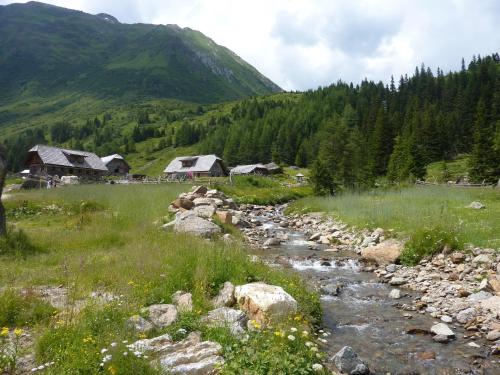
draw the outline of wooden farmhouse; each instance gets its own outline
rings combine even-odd
[[[267,175],[269,171],[268,170],[265,165],[261,164],[253,164],[251,165],[239,165],[231,169],[231,174],[234,175],[247,175],[251,174],[260,175]]]
[[[199,155],[197,156],[188,156],[178,157],[171,161],[164,171],[164,174],[170,179],[189,179],[199,177],[214,177],[227,176],[228,172],[221,158],[220,158],[215,155]]]
[[[29,152],[25,163],[31,176],[62,176],[71,175],[76,176],[82,179],[97,180],[106,175],[108,170],[100,158],[96,154],[88,152],[64,149],[42,145],[35,145]]]
[[[122,156],[118,154],[114,154],[101,158],[101,160],[104,164],[108,170],[108,175],[119,176],[123,176],[127,175],[130,171],[130,166]]]

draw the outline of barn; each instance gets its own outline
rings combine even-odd
[[[104,164],[108,170],[108,174],[114,176],[126,176],[130,171],[130,166],[122,156],[118,154],[114,154],[101,158],[101,160]]]
[[[201,177],[214,177],[227,176],[228,172],[226,167],[221,159],[215,155],[199,155],[197,156],[186,156],[178,157],[171,161],[164,171],[164,174],[170,179],[181,179]]]

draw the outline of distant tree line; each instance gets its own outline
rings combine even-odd
[[[318,178],[320,188],[330,192],[335,186],[354,187],[373,184],[376,178],[384,176],[396,182],[425,177],[425,165],[438,160],[448,160],[461,153],[470,153],[470,178],[474,181],[496,181],[500,176],[500,59],[498,53],[485,57],[474,57],[467,67],[463,59],[460,71],[446,74],[438,68],[436,74],[423,65],[410,77],[401,75],[398,84],[392,78],[389,85],[364,80],[359,86],[340,82],[330,86],[307,92],[298,100],[286,96],[248,99],[234,106],[230,115],[210,122],[202,142],[202,151],[221,154],[229,165],[269,161],[313,167],[313,178]]]

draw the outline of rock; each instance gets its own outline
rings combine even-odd
[[[387,240],[377,245],[365,248],[361,250],[361,255],[363,259],[374,262],[380,265],[387,264],[395,263],[398,259],[403,248],[403,244],[401,242],[391,239],[392,240]]]
[[[192,190],[191,191],[192,194],[203,195],[205,195],[207,192],[208,191],[206,187],[204,186],[194,186]]]
[[[215,207],[211,205],[203,205],[201,206],[196,206],[193,210],[196,214],[198,217],[205,218],[207,219],[212,217],[215,213]]]
[[[182,208],[187,210],[191,210],[194,206],[194,204],[191,200],[184,198],[177,198],[176,200],[172,202],[172,205],[177,208]]]
[[[322,235],[320,232],[317,232],[310,236],[309,241],[315,241],[319,239]]]
[[[485,254],[479,254],[481,255],[477,255],[472,261],[474,263],[486,263],[488,264],[492,262],[492,261],[489,255]]]
[[[455,336],[454,332],[449,328],[447,324],[443,323],[438,323],[434,325],[433,325],[430,330],[432,334],[438,335],[445,336],[449,338],[454,338]]]
[[[207,205],[211,205],[215,206],[214,200],[211,198],[197,198],[193,200],[194,206],[199,207],[197,206]]]
[[[390,285],[396,285],[394,286],[406,284],[406,280],[400,277],[392,277],[390,281],[389,282]]]
[[[400,299],[401,297],[401,293],[399,289],[392,289],[390,293],[389,294],[389,298],[394,299]]]
[[[234,309],[227,307],[222,307],[211,311],[205,316],[201,320],[202,322],[207,324],[210,327],[227,327],[233,335],[238,336],[244,333],[248,320],[247,315],[243,312],[239,310]]]
[[[482,300],[487,299],[493,296],[491,293],[483,291],[479,291],[481,292],[474,293],[470,295],[469,295],[467,299],[472,302],[477,302]]]
[[[396,265],[394,264],[390,264],[385,267],[385,270],[390,273],[394,273],[396,270]]]
[[[138,315],[134,315],[127,320],[127,325],[136,331],[140,333],[147,333],[153,329],[154,327],[151,323],[142,317]]]
[[[424,351],[426,352],[421,352],[417,353],[417,356],[416,356],[418,360],[434,360],[436,357],[436,353],[432,351]]]
[[[478,344],[474,342],[470,342],[466,345],[473,348],[480,348],[480,344],[479,346]]]
[[[456,318],[459,323],[464,324],[468,323],[468,322],[473,320],[476,317],[477,313],[476,309],[475,309],[471,307],[461,311],[457,314]]]
[[[160,328],[166,327],[174,323],[177,319],[178,312],[176,306],[169,304],[156,304],[148,307],[144,309],[145,313],[149,315],[148,316],[149,320],[156,326]]]
[[[458,252],[456,252],[451,255],[451,261],[455,264],[459,264],[464,262],[466,257],[465,254]]]
[[[489,283],[490,290],[494,292],[495,294],[500,296],[500,280],[498,279],[491,279],[490,278]]]
[[[215,224],[209,221],[199,217],[192,211],[188,211],[179,215],[176,221],[174,228],[175,232],[187,233],[199,236],[205,237],[209,237],[213,235],[221,232],[221,228]]]
[[[268,238],[263,244],[263,246],[278,246],[282,243],[281,242],[279,239],[275,238]]]
[[[222,289],[221,289],[219,293],[213,300],[213,306],[217,308],[222,307],[233,307],[236,302],[236,300],[234,294],[235,289],[234,285],[230,282],[225,282]]]
[[[484,209],[486,208],[481,202],[477,201],[473,201],[468,207],[468,208],[475,209]]]
[[[490,341],[495,341],[500,339],[500,330],[493,330],[487,333],[486,339]]]
[[[440,320],[445,323],[452,323],[453,320],[452,317],[451,317],[447,315],[442,315],[444,316],[441,316]]]
[[[345,346],[330,359],[335,365],[340,372],[348,374],[368,374],[369,370],[367,366],[359,359],[357,355],[352,348],[348,346]]]
[[[362,247],[367,247],[377,243],[378,240],[379,239],[371,236],[368,236],[364,238],[362,243],[361,244]]]
[[[179,312],[191,312],[193,309],[192,294],[181,291],[176,291],[172,296],[172,300],[175,305],[177,305]]]
[[[217,211],[216,214],[223,224],[232,224],[232,215],[230,212],[226,211]]]
[[[500,315],[500,296],[492,296],[492,297],[485,299],[484,299],[479,302],[480,306],[484,309],[490,310],[490,311],[498,316]]]
[[[251,319],[261,323],[265,323],[280,320],[297,311],[297,301],[287,293],[280,286],[269,285],[261,282],[257,282],[235,287],[235,294],[236,300],[243,310],[247,312]]]
[[[186,339],[175,343],[171,342],[168,335],[164,335],[153,339],[145,340],[141,340],[131,345],[132,350],[136,350],[144,354],[153,354],[160,366],[162,370],[170,374],[195,375],[207,375],[217,373],[217,367],[221,365],[224,361],[221,356],[222,348],[220,344],[209,341],[201,341],[201,334],[197,332],[191,332]]]
[[[442,335],[436,335],[432,337],[433,341],[440,343],[446,343],[450,341],[450,338],[448,336]]]
[[[321,293],[328,295],[335,296],[336,296],[339,294],[340,290],[340,286],[341,285],[332,283],[333,284],[328,284],[321,287]]]

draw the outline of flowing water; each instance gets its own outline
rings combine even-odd
[[[482,346],[483,342],[466,338],[467,334],[461,327],[449,324],[456,335],[457,339],[445,344],[434,342],[429,334],[411,334],[405,333],[413,329],[429,330],[432,325],[440,321],[428,315],[399,308],[404,304],[411,305],[412,297],[418,296],[416,292],[401,287],[403,298],[396,300],[387,297],[394,287],[380,281],[373,273],[362,272],[354,252],[334,253],[320,251],[311,251],[305,233],[290,230],[279,226],[272,220],[276,218],[275,213],[259,217],[265,229],[271,233],[278,233],[287,239],[282,245],[258,252],[260,256],[273,260],[286,258],[294,269],[298,271],[303,277],[318,285],[334,284],[339,286],[340,291],[337,296],[322,295],[321,299],[323,310],[323,326],[333,334],[326,337],[325,349],[331,356],[346,345],[351,346],[365,362],[374,374],[500,374],[500,366],[494,359],[488,358],[488,347]],[[480,348],[468,346],[471,341],[480,344]],[[427,355],[435,356],[435,359],[421,359]]]

